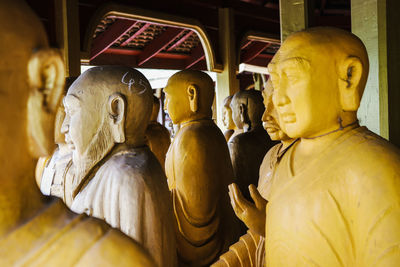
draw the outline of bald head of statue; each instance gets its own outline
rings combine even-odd
[[[274,89],[273,102],[278,111],[282,128],[291,138],[312,138],[357,122],[357,113],[368,76],[369,64],[366,49],[361,40],[352,33],[339,29],[328,27],[318,27],[295,33],[287,38],[272,60],[268,67]]]
[[[245,90],[237,92],[233,97],[231,102],[232,116],[234,122],[239,129],[243,129],[246,131],[262,126],[262,116],[264,112],[265,108],[263,102],[263,98],[261,92],[253,89],[251,90]]]
[[[61,130],[66,135],[66,142],[73,151],[73,157],[74,163],[82,159],[93,161],[101,159],[118,143],[123,143],[134,146],[144,145],[144,134],[152,112],[153,98],[151,86],[143,74],[133,68],[121,66],[105,66],[90,69],[83,73],[71,86],[63,101],[66,114]]]
[[[214,83],[210,76],[203,72],[191,70],[183,70],[171,76],[164,90],[166,97],[166,107],[169,115],[174,124],[180,124],[189,121],[203,119],[208,119],[212,117],[212,107],[214,96]]]

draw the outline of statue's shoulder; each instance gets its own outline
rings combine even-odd
[[[331,159],[335,162],[335,172],[349,183],[355,185],[359,188],[365,190],[377,190],[377,188],[392,188],[394,184],[400,184],[400,153],[399,149],[389,142],[381,137],[373,133],[363,126],[359,128],[348,138],[334,149]],[[395,194],[400,194],[400,191]]]
[[[351,152],[354,163],[358,165],[362,165],[366,168],[387,168],[390,166],[399,170],[400,170],[400,150],[394,145],[385,139],[370,131],[365,127],[361,127],[356,130],[352,136],[345,141],[346,145]],[[366,166],[365,162],[375,162],[370,166]]]
[[[215,123],[210,120],[210,121],[201,122],[197,122],[192,124],[186,125],[181,128],[175,138],[177,138],[181,141],[186,142],[191,139],[195,139],[200,142],[205,141],[209,142],[212,140],[218,140],[218,142],[226,143],[224,136],[220,129],[215,124]]]
[[[113,183],[128,184],[137,183],[145,184],[145,179],[147,179],[151,176],[163,176],[162,168],[158,161],[147,146],[131,149],[117,153],[109,158],[99,169],[96,175],[108,179]]]

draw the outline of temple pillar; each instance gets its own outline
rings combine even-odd
[[[298,31],[303,30],[309,27],[312,23],[312,18],[313,0],[280,0],[279,3],[280,16],[281,34],[281,39],[282,43],[291,33]]]
[[[220,53],[222,58],[223,66],[223,70],[221,73],[217,73],[216,88],[216,97],[217,123],[220,128],[224,127],[223,126],[222,121],[222,117],[223,101],[227,96],[232,95],[239,90],[239,83],[236,77],[236,72],[238,68],[236,59],[236,41],[234,31],[234,25],[233,10],[228,8],[219,8],[219,35]]]
[[[61,50],[64,61],[65,67],[66,85],[67,89],[76,77],[77,78],[80,74],[80,38],[79,17],[79,13],[78,0],[55,0],[56,39],[58,46]]]
[[[369,76],[360,108],[358,112],[358,116],[362,125],[366,125],[371,130],[397,145],[400,145],[400,113],[397,107],[400,100],[400,77],[399,73],[400,65],[400,53],[397,52],[400,45],[400,30],[397,25],[400,8],[400,2],[393,0],[351,0],[351,6],[352,32],[359,36],[366,46],[368,52],[370,65]]]

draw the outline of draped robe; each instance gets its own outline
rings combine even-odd
[[[143,246],[153,257],[159,266],[176,266],[176,259],[175,236],[173,226],[173,217],[170,194],[165,176],[159,163],[147,146],[119,151],[105,160],[95,172],[93,177],[88,177],[83,183],[81,188],[72,201],[71,210],[78,213],[84,213],[97,218],[103,219],[113,227],[117,228]]]
[[[174,139],[167,154],[166,163],[166,171],[168,179],[168,184],[173,196],[173,206],[175,215],[178,256],[180,261],[180,265],[199,266],[208,266],[217,259],[220,254],[227,250],[230,244],[238,238],[238,222],[229,203],[228,186],[233,180],[233,173],[226,142],[221,132],[212,120],[201,120],[183,124]]]
[[[266,265],[270,267],[301,266],[398,266],[400,259],[400,151],[385,140],[369,131],[363,126],[350,129],[328,145],[314,159],[303,166],[293,175],[291,170],[292,148],[284,155],[276,170],[275,178],[272,182],[267,212],[265,245],[266,249]]]

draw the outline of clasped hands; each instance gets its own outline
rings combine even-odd
[[[254,232],[262,236],[265,236],[266,210],[266,206],[268,201],[263,198],[260,194],[256,187],[252,183],[249,187],[249,191],[252,198],[255,204],[252,203],[245,199],[236,183],[233,183],[228,186],[231,204],[237,217],[246,224],[247,227]]]

